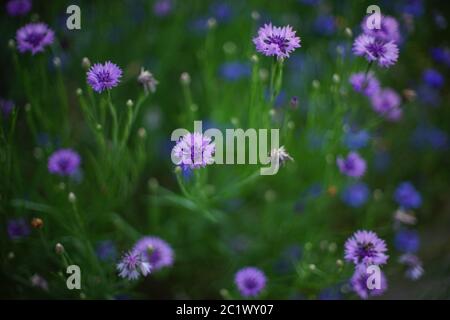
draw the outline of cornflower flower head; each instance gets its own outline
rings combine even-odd
[[[366,96],[370,97],[377,93],[380,89],[380,84],[378,80],[371,71],[367,74],[362,72],[356,73],[351,75],[349,81],[353,88],[356,92],[364,94]]]
[[[236,273],[235,278],[235,283],[238,289],[242,296],[247,297],[255,297],[260,294],[261,291],[265,288],[266,282],[266,277],[264,273],[260,269],[253,267],[246,267],[241,269]]]
[[[291,26],[279,27],[275,27],[270,23],[266,24],[258,30],[258,36],[253,39],[253,43],[256,45],[256,50],[266,56],[272,56],[276,57],[280,59],[288,58],[293,51],[297,48],[301,47],[300,42],[300,38],[295,36],[296,31],[293,30]]]
[[[404,229],[397,232],[394,239],[394,244],[397,250],[401,252],[408,253],[415,253],[419,250],[420,244],[420,239],[418,233],[416,232],[417,231]]]
[[[412,280],[417,280],[422,277],[424,271],[423,267],[422,262],[417,256],[409,253],[406,253],[399,257],[399,263],[406,266],[406,268],[407,268],[405,273],[406,277]]]
[[[40,275],[38,274],[34,274],[30,279],[31,285],[34,287],[42,289],[40,290],[48,291],[48,283],[46,279]]]
[[[112,261],[116,259],[117,251],[116,252],[116,247],[113,241],[109,240],[103,240],[98,243],[95,249],[96,254],[100,261]]]
[[[383,294],[387,289],[387,280],[383,272],[380,273],[380,288],[370,288],[368,282],[370,274],[367,273],[366,267],[361,265],[355,268],[355,271],[350,281],[351,287],[354,292],[362,299],[367,299],[370,297],[379,296]]]
[[[143,68],[142,67],[140,73],[138,77],[138,82],[142,84],[146,93],[152,92],[151,93],[157,92],[156,91],[156,86],[157,86],[159,82],[155,79],[152,73],[148,71]]]
[[[352,262],[356,265],[363,264],[367,266],[370,265],[381,265],[387,263],[388,257],[385,253],[387,251],[387,247],[385,241],[379,238],[376,233],[370,231],[362,230],[356,232],[346,241],[345,246],[345,260]]]
[[[350,130],[346,132],[343,138],[343,142],[349,149],[354,150],[362,148],[366,146],[367,146],[370,141],[371,137],[368,131],[364,130],[350,129]]]
[[[31,0],[9,0],[6,5],[6,9],[9,15],[12,16],[21,16],[25,15],[30,11],[32,7],[32,3]]]
[[[445,81],[444,77],[441,73],[434,69],[429,68],[424,71],[423,76],[423,80],[430,86],[434,88],[440,88],[444,85]]]
[[[394,89],[386,88],[381,90],[376,94],[371,97],[371,102],[373,110],[379,114],[383,117],[390,121],[397,121],[401,119],[403,114],[402,110],[400,107],[401,102],[401,98],[399,94],[394,91]]]
[[[407,209],[416,209],[420,207],[422,203],[422,198],[420,194],[410,182],[402,182],[397,188],[394,195],[395,200],[402,208]]]
[[[348,176],[357,178],[363,176],[366,170],[366,161],[356,152],[350,152],[346,158],[338,157],[336,161],[338,167],[340,172]]]
[[[173,4],[172,0],[158,0],[154,3],[153,7],[153,11],[156,16],[162,17],[166,16],[171,13],[171,12],[173,8]]]
[[[394,17],[388,16],[381,16],[380,27],[379,29],[372,28],[374,29],[369,29],[367,22],[368,17],[364,18],[361,26],[364,34],[368,35],[385,42],[392,41],[396,43],[399,43],[401,39],[399,25],[398,21]]]
[[[165,267],[171,267],[174,261],[174,254],[172,249],[170,245],[165,241],[157,237],[150,236],[148,237],[144,237],[137,241],[132,251],[139,253],[150,263],[154,270],[158,270]]]
[[[272,150],[271,153],[271,159],[278,159],[278,163],[281,165],[287,162],[288,160],[293,161],[295,160],[287,153],[287,152],[284,146],[282,146],[280,147]]]
[[[365,204],[369,196],[369,189],[366,184],[361,182],[357,182],[346,187],[343,191],[341,195],[341,198],[343,202],[350,206],[355,208],[360,207]]]
[[[31,232],[28,224],[25,219],[21,218],[16,218],[18,219],[10,219],[7,224],[7,231],[9,238],[13,240],[17,240],[28,236]]]
[[[123,278],[127,278],[129,280],[134,280],[138,279],[141,275],[146,276],[152,272],[152,268],[149,262],[145,261],[141,254],[137,252],[131,251],[124,254],[121,261],[117,265],[117,269],[119,272],[119,276]]]
[[[181,137],[172,150],[172,155],[175,161],[183,170],[188,169],[195,169],[204,167],[214,162],[215,144],[210,137],[198,132],[188,133]]]
[[[46,24],[42,23],[30,23],[17,30],[16,35],[16,39],[17,45],[19,52],[24,53],[28,51],[33,55],[40,52],[43,52],[46,46],[48,46],[52,44],[54,40],[54,33]]]
[[[56,151],[49,157],[48,162],[48,169],[50,173],[55,174],[62,176],[70,176],[76,173],[78,169],[81,162],[81,159],[78,153],[77,153],[71,149],[61,149]]]
[[[382,67],[389,67],[393,65],[398,61],[399,51],[398,47],[394,41],[389,41],[387,42],[365,34],[362,34],[356,38],[353,44],[353,51],[355,55],[359,56],[363,56],[370,62],[377,62],[378,65]]]
[[[122,71],[120,67],[113,63],[108,61],[103,64],[97,63],[92,66],[87,73],[87,81],[89,85],[93,88],[93,90],[99,93],[103,92],[105,90],[109,90],[118,85],[120,81],[122,75]]]
[[[11,112],[14,108],[14,102],[10,100],[7,100],[0,98],[0,113],[5,117],[7,117]]]

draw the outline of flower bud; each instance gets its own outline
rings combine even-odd
[[[353,37],[353,33],[351,29],[347,27],[346,29],[345,27],[345,31],[346,37],[347,35],[350,39],[351,38]]]
[[[57,243],[55,246],[55,251],[58,255],[62,255],[63,254],[65,250],[63,245],[61,243]]]
[[[141,127],[142,128],[139,128],[137,133],[139,138],[143,139],[145,138],[147,134],[146,129]]]
[[[189,85],[191,81],[191,77],[190,77],[189,73],[185,72],[183,72],[180,77],[180,79],[181,83],[185,85]]]
[[[76,195],[72,192],[70,192],[68,196],[68,199],[70,203],[75,203],[76,201]]]
[[[53,60],[53,65],[57,68],[59,68],[61,65],[61,59],[58,57],[54,57]]]
[[[40,229],[42,228],[44,224],[42,219],[36,217],[31,220],[31,226],[36,229]]]
[[[217,20],[214,18],[209,18],[207,21],[207,25],[209,29],[210,29],[214,28],[217,24]]]
[[[81,64],[83,68],[87,70],[88,69],[91,67],[91,63],[89,59],[86,57],[85,57],[82,59],[82,63]]]

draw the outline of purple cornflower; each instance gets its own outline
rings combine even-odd
[[[407,253],[400,256],[399,261],[399,262],[407,267],[407,269],[405,273],[406,277],[412,280],[418,280],[423,275],[424,271],[421,260],[415,255]]]
[[[447,66],[448,67],[450,67],[450,49],[446,47],[436,47],[431,49],[431,53],[432,57],[436,62],[441,63]]]
[[[224,23],[229,21],[233,16],[233,9],[229,3],[216,1],[217,2],[212,3],[209,9],[210,14],[219,22]]]
[[[246,267],[241,269],[236,273],[235,278],[235,283],[238,289],[242,296],[247,297],[254,297],[258,295],[265,287],[266,283],[266,277],[264,273],[260,269],[253,267]]]
[[[398,251],[406,253],[415,253],[418,251],[420,244],[420,240],[419,236],[417,232],[412,230],[401,230],[396,233],[394,241],[395,246]]]
[[[299,98],[297,96],[293,96],[290,100],[290,105],[292,109],[296,109],[298,107],[299,103]]]
[[[279,59],[288,58],[290,54],[297,48],[301,47],[300,42],[300,38],[295,36],[296,31],[293,30],[291,26],[279,27],[275,27],[270,23],[266,24],[258,30],[258,36],[253,39],[253,42],[256,46],[257,51],[267,56],[275,56]]]
[[[22,53],[29,51],[34,55],[39,52],[43,52],[45,47],[53,43],[54,39],[54,33],[46,24],[42,23],[30,23],[17,30],[16,34],[16,38],[18,50]]]
[[[92,66],[87,73],[87,80],[88,84],[92,87],[94,91],[100,93],[105,90],[109,90],[117,86],[120,81],[122,74],[122,70],[115,64],[109,61],[108,61],[103,64],[97,63]]]
[[[165,241],[157,237],[150,236],[141,238],[134,246],[133,251],[142,254],[146,261],[150,263],[152,267],[156,270],[158,270],[162,268],[171,266],[174,261],[174,254],[172,249],[170,245]]]
[[[275,149],[271,150],[271,155],[270,153],[271,159],[278,159],[278,163],[281,165],[282,165],[288,161],[294,161],[294,160],[286,151],[284,146],[282,146],[277,149]]]
[[[402,208],[407,209],[416,209],[420,207],[422,203],[422,199],[420,194],[410,182],[402,182],[397,188],[395,192],[394,197],[396,201]]]
[[[369,189],[365,183],[360,182],[349,185],[345,188],[342,193],[341,196],[342,201],[348,205],[356,208],[361,206],[365,204],[369,196]]]
[[[376,94],[371,97],[371,102],[373,110],[385,118],[390,121],[399,121],[402,117],[402,109],[400,108],[401,100],[400,95],[396,93],[393,89],[387,88],[381,90]]]
[[[237,81],[243,78],[250,76],[251,72],[251,68],[249,64],[244,62],[237,61],[233,61],[231,62],[227,62],[221,65],[219,69],[219,73],[221,77],[228,81]]]
[[[10,239],[15,240],[17,240],[26,237],[30,234],[30,228],[28,224],[24,218],[19,218],[15,219],[10,219],[7,224],[7,231]]]
[[[156,16],[162,17],[167,16],[171,12],[173,8],[173,4],[172,0],[158,0],[154,3],[153,7],[153,11]]]
[[[21,16],[25,15],[31,10],[32,4],[31,0],[9,0],[6,5],[6,9],[9,15],[12,16]]]
[[[172,151],[172,156],[175,163],[183,169],[197,169],[213,163],[214,162],[215,144],[210,137],[198,132],[188,133],[181,137],[175,146]]]
[[[355,91],[369,97],[377,93],[380,89],[380,84],[377,78],[370,71],[367,75],[361,71],[360,73],[356,73],[351,75],[349,81]]]
[[[113,241],[109,240],[103,240],[105,241],[100,241],[97,245],[95,249],[97,257],[102,261],[112,261],[116,259],[117,252],[116,247]]]
[[[425,84],[422,84],[418,87],[417,91],[417,95],[421,103],[426,106],[434,107],[438,107],[440,106],[442,102],[442,98],[438,90]]]
[[[314,24],[314,29],[318,34],[326,36],[330,36],[334,34],[336,31],[337,26],[336,22],[336,18],[332,15],[324,14],[325,15],[320,15],[315,19]]]
[[[442,74],[436,70],[434,69],[426,69],[423,74],[423,80],[430,86],[434,88],[441,88],[444,84],[445,80]]]
[[[390,16],[381,17],[380,29],[369,29],[367,22],[368,17],[364,18],[361,26],[363,30],[364,34],[368,35],[375,38],[385,42],[393,41],[398,44],[401,38],[400,36],[399,25],[396,19]]]
[[[363,56],[370,62],[376,61],[380,67],[389,67],[395,64],[398,60],[399,50],[396,44],[392,41],[386,42],[364,34],[362,34],[356,38],[353,45],[353,51],[355,55],[359,56]]]
[[[369,278],[370,274],[368,274],[365,266],[361,265],[356,268],[354,273],[350,281],[351,286],[354,292],[358,294],[359,297],[363,299],[367,299],[370,297],[382,295],[386,291],[387,287],[387,280],[383,272],[380,273],[380,287],[376,288],[370,289],[369,285],[375,283],[368,283]]]
[[[436,127],[432,127],[434,128],[429,128],[427,135],[427,138],[429,142],[431,147],[437,150],[444,150],[449,148],[449,141],[448,136],[446,132]]]
[[[45,278],[44,278],[38,274],[34,274],[30,279],[31,285],[34,287],[39,288],[45,291],[48,291],[48,283]]]
[[[74,151],[70,149],[61,149],[56,151],[49,157],[48,162],[48,168],[49,172],[53,174],[57,174],[61,176],[70,176],[74,174],[78,170],[81,160],[79,154]]]
[[[369,143],[370,139],[370,134],[365,130],[349,130],[345,135],[343,139],[344,144],[350,149],[352,150],[356,150],[365,147]]]
[[[151,265],[143,259],[141,254],[137,252],[130,251],[130,252],[125,253],[121,261],[117,265],[117,269],[119,272],[119,276],[123,278],[127,278],[129,280],[133,280],[138,279],[141,275],[146,276],[151,273],[152,269]]]
[[[351,177],[359,177],[363,176],[366,170],[366,161],[356,152],[350,152],[346,158],[338,157],[336,161],[338,167],[341,173]]]
[[[4,117],[6,117],[10,114],[14,107],[14,103],[13,101],[0,98],[0,111]]]
[[[374,232],[370,231],[362,230],[354,233],[353,236],[348,239],[345,244],[345,260],[352,262],[356,265],[362,264],[367,265],[381,265],[387,263],[388,257],[385,253],[387,250],[387,248],[384,240],[380,239]]]
[[[399,1],[397,7],[397,11],[403,14],[407,14],[418,17],[423,15],[424,11],[424,5],[423,0],[406,0],[404,1]]]

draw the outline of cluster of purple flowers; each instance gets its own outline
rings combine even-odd
[[[421,260],[416,254],[418,252],[420,245],[420,238],[418,232],[409,228],[416,223],[415,217],[411,211],[405,211],[419,208],[422,204],[422,197],[411,182],[401,182],[394,192],[394,198],[400,208],[400,209],[396,211],[396,220],[401,224],[396,226],[397,230],[394,240],[395,249],[403,254],[398,261],[400,264],[406,267],[405,276],[412,280],[417,280],[423,275],[424,271]]]
[[[141,275],[145,277],[152,272],[166,267],[170,267],[174,262],[174,253],[170,245],[162,239],[152,236],[146,236],[137,241],[132,250],[131,250],[125,254],[117,265],[120,277],[132,280],[138,279]]]
[[[362,25],[363,33],[356,38],[353,45],[353,51],[355,55],[363,56],[370,62],[375,62],[382,67],[389,67],[395,64],[398,60],[399,50],[397,44],[400,39],[400,35],[398,22],[394,18],[386,16],[381,17],[380,29],[373,28],[369,28],[369,22],[368,18],[363,20]]]
[[[377,62],[380,67],[389,67],[395,64],[398,59],[398,51],[397,43],[401,40],[398,21],[394,18],[389,16],[384,16],[381,18],[380,29],[368,28],[369,21],[366,17],[362,23],[362,27],[363,33],[355,39],[353,46],[353,51],[355,55],[364,56],[370,63]],[[373,110],[389,121],[399,121],[402,117],[402,109],[400,108],[401,100],[400,95],[390,88],[381,88],[380,83],[372,72],[361,73],[361,72],[351,75],[349,81],[355,91],[363,94],[368,97],[371,103]]]
[[[389,121],[397,121],[401,119],[403,113],[400,107],[401,103],[401,96],[391,88],[381,88],[379,81],[371,72],[366,74],[361,72],[360,73],[351,74],[349,81],[355,91],[365,95],[369,98],[373,110]]]
[[[361,298],[366,299],[371,296],[381,295],[387,288],[387,281],[382,271],[380,275],[380,286],[374,289],[370,289],[368,282],[369,275],[368,271],[368,267],[373,266],[380,266],[386,264],[388,259],[388,255],[386,255],[387,247],[385,241],[379,238],[375,232],[362,230],[354,233],[345,243],[345,260],[354,264],[355,266],[355,271],[350,281],[350,283],[353,289]]]

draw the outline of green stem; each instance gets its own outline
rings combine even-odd
[[[116,111],[114,106],[112,102],[111,95],[110,91],[108,89],[108,104],[109,110],[111,114],[113,121],[113,128],[112,126],[113,134],[113,144],[116,145],[118,140],[118,119]]]

